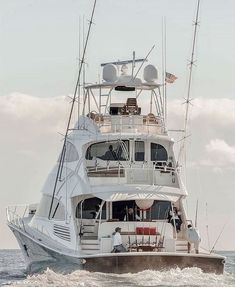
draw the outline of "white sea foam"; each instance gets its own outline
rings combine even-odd
[[[134,274],[129,273],[120,275],[103,273],[93,273],[86,271],[76,271],[66,275],[60,274],[48,269],[42,274],[28,276],[27,279],[15,283],[10,286],[25,287],[63,287],[67,286],[82,287],[101,287],[116,286],[116,285],[125,287],[136,286],[159,286],[163,287],[178,286],[197,286],[204,287],[211,286],[215,287],[218,286],[220,287],[235,286],[235,276],[231,274],[226,273],[222,275],[209,274],[203,273],[199,268],[187,268],[182,270],[178,269],[174,269],[164,272],[148,270]]]

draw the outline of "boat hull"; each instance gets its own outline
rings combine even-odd
[[[29,273],[32,273],[40,271],[49,267],[53,270],[67,272],[79,269],[95,272],[116,273],[134,273],[146,270],[155,270],[159,271],[168,270],[174,268],[181,268],[179,269],[196,267],[202,269],[203,272],[221,274],[224,270],[224,257],[219,255],[190,254],[166,252],[139,252],[117,253],[108,253],[92,255],[70,255],[58,250],[52,250],[39,241],[31,237],[20,230],[10,227],[15,235],[21,248],[27,265],[27,269]]]
[[[180,269],[196,267],[202,269],[203,272],[210,273],[222,274],[224,270],[224,259],[220,258],[200,256],[189,256],[182,254],[178,254],[176,255],[168,253],[163,252],[160,254],[158,253],[145,252],[141,253],[128,253],[127,255],[117,256],[104,256],[89,258],[85,258],[86,262],[84,265],[85,270],[100,272],[114,273],[125,273],[129,272],[134,273],[139,272],[145,270],[156,270],[160,271],[167,270],[174,268],[180,268]]]

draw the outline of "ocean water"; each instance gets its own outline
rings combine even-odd
[[[179,286],[181,287],[186,286],[190,287],[197,286],[204,287],[211,286],[216,287],[235,286],[235,252],[220,252],[220,254],[225,255],[227,258],[225,269],[225,273],[222,275],[209,274],[203,273],[199,268],[187,268],[183,270],[177,269],[173,269],[169,271],[161,272],[148,270],[134,274],[129,274],[129,273],[120,275],[100,273],[93,273],[79,270],[66,274],[55,272],[49,269],[40,274],[28,275],[26,273],[24,262],[20,250],[0,250],[0,286],[35,287],[65,287],[69,286],[80,287],[102,287],[121,286],[125,287],[142,286],[155,286],[168,287]]]

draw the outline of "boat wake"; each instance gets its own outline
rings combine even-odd
[[[218,286],[222,287],[229,286],[235,286],[235,275],[226,273],[222,275],[208,274],[204,273],[198,268],[187,268],[182,270],[177,268],[162,272],[148,270],[133,274],[129,273],[123,274],[94,273],[81,270],[66,274],[57,273],[48,268],[43,274],[40,274],[28,276],[25,280],[11,284],[10,286],[25,287],[41,286],[45,287],[49,286],[51,287],[55,286],[60,287],[74,286],[83,287],[95,287],[122,286],[126,287],[137,286],[159,286],[164,287],[181,286],[214,286],[212,287]]]

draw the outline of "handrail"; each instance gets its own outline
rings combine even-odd
[[[24,230],[25,233],[26,231],[25,225],[23,219],[26,215],[26,214],[29,209],[29,205],[11,205],[6,208],[6,212],[7,218],[8,223],[12,224],[19,228]]]
[[[151,167],[143,165],[138,167],[134,164],[130,163],[130,164],[128,167],[122,166],[121,167],[119,163],[117,166],[110,166],[110,161],[104,161],[108,165],[104,166],[100,166],[100,168],[98,165],[92,166],[87,166],[86,168],[87,172],[91,173],[94,172],[111,171],[109,170],[116,171],[114,170],[119,171],[122,169],[125,170],[131,169],[136,170],[141,170],[139,169],[145,170],[152,171],[156,170],[164,172],[175,172],[176,170],[176,168],[167,166],[162,166],[154,165]],[[116,161],[112,161],[115,163],[116,163]]]

